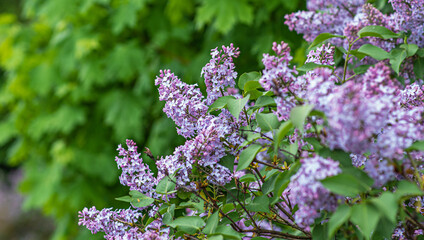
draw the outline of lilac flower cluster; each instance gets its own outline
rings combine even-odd
[[[409,37],[410,43],[416,44],[420,47],[424,47],[424,0],[388,0],[392,5],[395,12],[391,17],[393,25],[397,26],[396,30],[410,32],[411,36]]]
[[[393,180],[395,176],[394,169],[393,165],[389,165],[391,164],[386,160],[379,157],[375,154],[373,154],[369,156],[365,164],[365,172],[367,172],[369,176],[373,178],[374,180],[374,187],[381,187],[386,183],[391,180]]]
[[[209,63],[205,65],[202,69],[201,74],[204,77],[208,95],[207,94],[206,104],[208,105],[212,104],[215,100],[223,95],[225,87],[235,87],[235,80],[237,76],[237,72],[234,70],[235,66],[233,62],[233,58],[237,58],[240,54],[239,49],[234,47],[232,43],[227,47],[222,45],[222,50],[218,50],[218,48],[212,49],[211,54],[212,58]]]
[[[296,104],[296,94],[302,93],[304,86],[296,82],[296,76],[297,72],[295,68],[290,68],[289,63],[292,59],[290,52],[290,48],[287,43],[281,42],[281,45],[274,42],[272,48],[277,56],[272,56],[264,53],[262,61],[265,67],[263,71],[263,75],[259,81],[263,88],[268,91],[273,91],[276,96],[275,101],[277,105],[277,109],[275,112],[279,120],[287,120],[289,117],[290,111]]]
[[[315,218],[319,217],[322,211],[334,211],[337,207],[337,197],[329,192],[319,181],[328,177],[341,173],[341,169],[339,167],[339,163],[330,159],[326,159],[319,156],[301,159],[302,165],[296,174],[291,177],[291,181],[287,188],[283,194],[287,196],[293,205],[297,204],[299,208],[295,214],[295,222],[304,226],[308,226],[312,224]]]
[[[119,153],[115,160],[118,166],[118,169],[122,169],[122,173],[119,178],[122,185],[129,186],[131,190],[136,190],[145,194],[152,197],[154,193],[154,186],[156,186],[158,182],[151,171],[148,165],[144,164],[142,158],[140,158],[141,153],[138,153],[136,144],[131,140],[126,140],[128,150],[125,150],[120,144],[117,149]]]
[[[323,44],[323,45],[319,47],[315,50],[310,51],[308,55],[305,63],[311,62],[314,63],[324,65],[335,65],[333,56],[334,54],[335,48],[329,44],[327,45]]]
[[[190,85],[183,82],[169,70],[161,70],[160,74],[155,81],[155,85],[159,85],[158,89],[159,91],[159,100],[166,101],[163,111],[167,114],[168,117],[172,119],[179,128],[177,128],[177,133],[187,138],[192,137],[195,133],[196,125],[198,118],[205,115],[208,109],[203,100],[203,96],[199,89],[195,85]]]

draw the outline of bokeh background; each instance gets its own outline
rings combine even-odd
[[[129,207],[113,198],[127,194],[129,190],[119,184],[119,173],[114,160],[117,145],[129,138],[134,139],[140,148],[148,146],[155,156],[168,155],[184,140],[176,134],[175,125],[162,112],[163,103],[159,102],[154,80],[160,69],[171,69],[186,82],[199,84],[204,91],[204,86],[200,74],[201,69],[209,60],[210,49],[231,43],[240,48],[241,56],[235,61],[238,73],[262,69],[261,59],[264,52],[270,52],[273,41],[285,41],[291,46],[295,64],[303,62],[305,54],[301,46],[306,46],[301,37],[290,31],[283,23],[285,14],[305,8],[305,0],[71,0],[0,0],[0,239],[102,239],[101,233],[94,236],[87,230],[77,225],[77,213],[84,207]],[[143,159],[151,163],[148,157],[142,155]]]

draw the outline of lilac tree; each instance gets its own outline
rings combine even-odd
[[[186,84],[168,70],[161,71],[155,82],[158,87],[161,101],[166,101],[164,111],[176,124],[178,133],[187,139],[184,144],[176,148],[171,156],[155,157],[146,147],[146,154],[156,162],[156,172],[143,162],[135,142],[127,140],[127,148],[119,146],[116,161],[122,172],[120,180],[123,185],[130,187],[130,194],[116,199],[131,203],[128,209],[106,209],[86,208],[79,212],[80,222],[94,233],[104,232],[106,239],[369,239],[414,239],[423,234],[424,226],[423,205],[424,109],[424,76],[423,1],[390,1],[394,11],[384,14],[366,1],[308,1],[308,10],[286,15],[286,22],[290,28],[302,34],[310,44],[306,63],[298,68],[291,64],[290,48],[286,42],[274,43],[272,47],[275,54],[263,54],[264,71],[244,73],[238,79],[233,59],[239,57],[239,49],[231,45],[213,49],[210,62],[205,65],[201,74],[206,84],[207,96],[203,95],[197,85]]]

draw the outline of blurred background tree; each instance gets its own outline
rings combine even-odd
[[[299,0],[75,0],[24,0],[18,1],[0,0],[0,163],[3,168],[23,168],[23,178],[18,189],[25,195],[24,209],[40,209],[55,220],[56,229],[51,239],[94,239],[87,229],[77,227],[77,214],[84,206],[109,207],[125,207],[113,199],[128,192],[118,181],[119,172],[114,161],[116,146],[127,138],[133,138],[141,148],[147,145],[156,156],[170,154],[175,146],[182,143],[183,139],[175,134],[175,125],[162,112],[163,103],[158,102],[154,79],[160,69],[169,68],[185,81],[191,83],[198,83],[204,88],[200,74],[201,69],[209,60],[210,49],[233,42],[242,52],[236,63],[238,73],[261,69],[262,52],[269,52],[273,41],[287,41],[296,52],[295,60],[300,63],[304,58],[301,37],[289,31],[283,23],[285,14],[305,8],[305,1]],[[148,157],[142,156],[144,160],[149,161]]]

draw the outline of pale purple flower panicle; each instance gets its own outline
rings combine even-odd
[[[125,236],[131,240],[142,239],[142,233],[138,231],[137,227],[132,227],[126,224],[122,223],[123,222],[133,223],[134,222],[141,218],[142,214],[138,210],[126,209],[121,209],[113,211],[112,212],[112,208],[105,208],[100,211],[93,207],[89,209],[85,208],[78,213],[79,220],[78,225],[82,225],[85,226],[94,234],[98,232],[105,232],[105,239],[113,239],[116,237],[121,237]],[[133,228],[136,231],[129,231]]]
[[[309,63],[310,62],[322,65],[333,65],[335,64],[333,56],[334,54],[335,48],[329,44],[327,45],[323,44],[323,45],[319,47],[315,50],[310,51],[308,55],[307,54],[307,59],[305,63]]]
[[[291,109],[295,106],[297,102],[296,97],[292,94],[301,94],[305,89],[305,85],[298,81],[295,76],[297,72],[295,68],[290,68],[289,63],[292,59],[290,52],[290,48],[287,43],[281,42],[281,45],[274,42],[272,48],[277,56],[272,56],[264,53],[262,61],[265,67],[263,71],[263,75],[259,81],[263,88],[268,91],[273,91],[277,97],[275,101],[277,105],[277,111],[274,112],[277,116],[279,120],[286,120],[289,118]]]
[[[126,143],[129,150],[124,149],[120,144],[117,149],[119,152],[119,158],[118,155],[115,159],[116,163],[117,161],[118,168],[122,169],[122,173],[119,178],[121,184],[125,185],[130,187],[130,190],[137,190],[151,197],[154,192],[154,188],[157,183],[157,179],[153,175],[148,165],[144,164],[142,158],[140,158],[140,153],[138,153],[136,145],[134,141],[126,139]]]
[[[204,77],[208,95],[207,94],[206,104],[208,105],[212,104],[215,100],[223,95],[225,87],[235,87],[235,80],[237,77],[237,72],[234,70],[235,66],[233,62],[233,58],[237,58],[240,54],[239,49],[234,47],[232,43],[227,47],[222,45],[222,50],[218,50],[218,48],[212,49],[211,52],[212,59],[202,68],[201,75]]]
[[[159,85],[159,100],[166,101],[163,111],[174,121],[177,126],[177,133],[187,138],[191,137],[195,134],[197,119],[207,114],[206,113],[208,108],[204,103],[202,95],[196,84],[190,85],[183,82],[181,80],[168,70],[161,70],[160,75],[156,78],[155,85]]]
[[[374,179],[374,187],[381,187],[390,180],[394,179],[395,176],[393,164],[392,166],[388,161],[378,157],[376,154],[371,154],[368,158],[365,164],[365,169],[364,169],[367,174]]]
[[[416,44],[420,47],[424,47],[424,0],[388,0],[392,5],[395,12],[392,16],[392,24],[398,26],[400,31],[409,31],[412,35],[408,38],[408,42]]]
[[[296,174],[291,177],[291,181],[283,195],[288,197],[292,205],[297,205],[299,209],[295,213],[295,222],[304,226],[308,226],[312,224],[315,218],[319,217],[322,211],[334,211],[337,207],[337,196],[331,193],[321,184],[320,180],[339,174],[341,170],[339,167],[339,163],[330,159],[326,159],[319,156],[316,156],[311,158],[301,159],[302,165]]]

